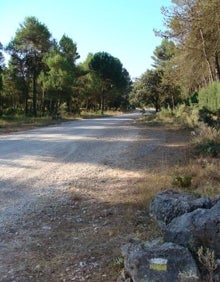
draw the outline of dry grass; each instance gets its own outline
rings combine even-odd
[[[144,180],[137,187],[136,191],[133,196],[136,201],[140,207],[144,207],[158,192],[168,189],[174,189],[198,195],[204,195],[208,196],[213,197],[220,194],[220,164],[219,159],[205,158],[191,159],[185,160],[183,165],[178,164],[173,166],[168,164],[162,168],[158,171],[147,173]],[[190,185],[185,187],[178,185],[178,183],[174,183],[174,179],[179,176],[184,177],[190,177],[192,180]]]
[[[32,129],[37,127],[58,124],[62,122],[68,121],[72,121],[78,119],[84,119],[95,118],[112,116],[122,114],[122,112],[118,111],[105,111],[103,115],[100,114],[100,111],[94,112],[96,111],[87,111],[83,110],[80,114],[74,115],[69,115],[65,114],[56,119],[54,119],[50,116],[40,117],[27,117],[23,115],[19,115],[9,116],[0,117],[0,134],[3,134],[7,133]]]
[[[57,124],[63,121],[66,121],[66,119],[53,120],[51,117],[36,117],[38,118],[30,117],[20,116],[16,116],[14,117],[10,117],[0,118],[0,134],[4,134],[7,133],[32,129],[41,126],[46,126],[50,125]]]
[[[201,195],[215,196],[220,194],[220,157],[212,157],[212,154],[207,155],[207,152],[200,150],[200,155],[197,154],[198,150],[195,146],[201,144],[200,147],[207,143],[212,142],[219,145],[219,130],[205,126],[205,124],[201,123],[196,131],[192,131],[189,129],[185,129],[179,124],[174,124],[173,118],[170,114],[166,115],[163,114],[158,116],[147,116],[142,119],[146,126],[157,127],[166,129],[167,133],[167,141],[164,145],[164,167],[160,166],[159,173],[156,178],[152,178],[151,185],[159,187],[157,183],[157,177],[161,178],[164,185],[170,188],[178,189]],[[173,180],[177,177],[188,177],[192,179],[191,183],[188,187],[184,188],[174,184]],[[171,156],[166,152],[169,147],[174,149]],[[178,147],[183,149],[180,152]]]

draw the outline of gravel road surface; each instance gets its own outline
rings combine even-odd
[[[122,165],[123,153],[125,156],[130,143],[135,142],[139,132],[137,127],[130,127],[132,120],[138,117],[138,114],[132,114],[109,118],[104,118],[63,123],[60,125],[48,127],[40,128],[24,132],[0,136],[0,228],[3,229],[4,225],[14,221],[21,216],[24,211],[30,209],[33,204],[39,197],[43,197],[55,193],[60,193],[68,187],[70,182],[78,182],[84,178],[88,179],[98,173],[104,164],[115,167]]]
[[[103,281],[109,281],[101,271],[101,266],[98,261],[85,263],[82,257],[77,260],[75,253],[75,263],[70,263],[74,252],[82,255],[83,246],[88,248],[87,243],[91,234],[97,233],[103,223],[103,216],[99,217],[102,221],[96,221],[96,216],[99,211],[94,210],[98,203],[105,202],[107,193],[111,196],[112,191],[124,183],[129,183],[129,177],[135,178],[145,167],[143,160],[145,155],[154,150],[164,140],[164,133],[154,131],[154,136],[142,136],[141,128],[133,122],[139,116],[138,112],[115,117],[76,121],[27,131],[0,136],[0,272],[0,281],[98,281],[89,276],[96,270],[90,268],[99,268],[98,276],[103,275]],[[71,244],[75,246],[70,259],[70,246],[59,248],[64,233],[55,236],[55,228],[60,225],[59,232],[68,226],[66,238],[62,242],[70,240],[70,235],[78,223],[78,230],[84,230],[80,237],[86,236],[79,244],[79,236],[71,235]],[[59,266],[53,263],[57,267],[57,271],[50,265],[46,266],[53,256],[57,262],[58,251],[61,258],[63,254],[62,262]],[[70,190],[82,196],[75,196],[70,212]],[[82,197],[86,198],[84,206],[78,206]],[[115,214],[110,205],[110,212],[105,212],[105,216]],[[66,203],[69,208],[62,211],[62,217],[60,210]],[[83,216],[87,216],[85,223],[82,227]],[[86,234],[86,228],[90,228],[90,235]],[[86,274],[81,271],[85,266]],[[53,239],[53,243],[44,241]],[[98,241],[95,248],[98,249]],[[90,259],[96,257],[90,255]]]

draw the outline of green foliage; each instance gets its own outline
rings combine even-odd
[[[205,108],[200,109],[199,112],[199,120],[205,123],[210,126],[218,128],[220,127],[219,121],[220,113],[220,108],[219,110],[215,112],[207,109],[207,108],[203,107]]]
[[[120,256],[118,256],[114,258],[113,261],[113,266],[118,269],[123,269],[124,265],[124,257]]]
[[[185,128],[195,128],[199,123],[199,108],[195,105],[187,106],[184,104],[180,104],[172,110],[169,108],[164,108],[158,113],[158,117],[161,121],[165,121],[169,123],[173,123],[177,125],[179,125]]]
[[[6,50],[10,56],[8,67],[6,69],[3,64],[2,47],[0,43],[0,112],[2,116],[8,109],[21,109],[26,116],[45,116],[49,114],[56,117],[60,113],[79,114],[81,108],[92,110],[125,109],[129,108],[128,98],[128,94],[131,83],[129,74],[118,59],[105,52],[101,52],[94,55],[90,53],[84,63],[78,64],[76,63],[80,56],[78,55],[76,42],[64,34],[58,43],[55,39],[51,39],[51,35],[46,26],[40,22],[34,17],[27,17],[19,27],[14,37],[9,43]]]
[[[73,41],[72,39],[65,35],[63,35],[59,43],[60,46],[60,50],[63,56],[65,56],[68,60],[70,62],[73,64],[75,64],[75,61],[80,58],[79,54],[77,52],[77,46]]]
[[[185,101],[185,104],[188,106],[196,104],[198,104],[199,100],[198,99],[198,93],[197,92],[193,92],[195,93],[190,94]]]
[[[44,54],[48,51],[51,45],[50,39],[51,35],[46,26],[38,21],[35,17],[27,17],[24,22],[17,31],[13,40],[12,39],[7,48],[10,53],[12,58],[11,62],[16,70],[16,75],[22,74],[24,80],[32,79],[32,101],[33,115],[37,117],[37,79],[42,69],[44,68],[43,59]],[[25,93],[25,97],[26,113],[27,111],[27,93]]]
[[[109,83],[112,88],[112,86],[121,87],[126,87],[129,79],[129,75],[125,69],[123,69],[123,65],[121,64],[120,60],[105,52],[99,52],[95,54],[94,55],[89,64],[90,69],[96,73],[104,81]]]
[[[199,104],[200,108],[205,108],[209,110],[214,112],[220,109],[220,83],[218,82],[213,82],[206,87],[201,89],[198,96]]]
[[[176,71],[172,64],[172,59],[175,53],[176,46],[173,42],[166,39],[164,39],[160,45],[156,47],[154,51],[154,55],[152,58],[154,62],[153,67],[155,68],[152,70],[147,70],[139,79],[134,82],[132,90],[130,94],[130,102],[139,106],[154,106],[157,112],[163,107],[169,107],[174,108],[181,100],[181,90],[180,85],[176,82],[175,75]]]
[[[185,0],[178,1],[172,1],[174,4],[167,8],[162,8],[162,12],[164,16],[164,22],[166,27],[166,31],[157,31],[156,33],[163,38],[166,38],[174,40],[178,47],[172,60],[173,69],[175,69],[176,77],[181,86],[186,88],[189,92],[196,91],[210,82],[217,81],[220,79],[220,55],[219,28],[220,20],[219,16],[220,12],[220,0],[195,0],[191,1]]]
[[[141,105],[145,106],[150,105],[154,106],[157,112],[159,111],[162,103],[163,94],[162,85],[162,72],[158,70],[148,70],[133,84],[133,88],[131,94],[130,93],[131,100],[135,101]]]
[[[170,41],[167,39],[163,39],[160,45],[156,47],[153,53],[154,55],[152,56],[153,62],[154,60],[153,67],[156,68],[160,68],[164,69],[166,66],[168,61],[170,61],[174,55],[175,51],[175,46],[174,42]]]
[[[124,69],[122,64],[121,64],[120,60],[105,52],[99,52],[94,54],[89,63],[89,67],[93,74],[98,77],[99,85],[101,89],[100,94],[100,99],[101,103],[100,104],[101,112],[103,113],[105,106],[107,101],[110,107],[118,108],[121,104],[121,106],[126,105],[127,101],[128,101],[127,96],[131,82],[129,75],[126,69]]]
[[[180,188],[189,188],[191,186],[192,182],[192,176],[190,175],[177,175],[179,176],[175,176],[173,179],[172,184]]]

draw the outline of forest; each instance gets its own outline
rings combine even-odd
[[[39,116],[50,115],[54,117],[59,115],[63,112],[71,114],[78,114],[81,108],[94,111],[99,110],[103,113],[105,108],[119,109],[128,107],[128,95],[131,84],[131,80],[127,71],[119,60],[106,52],[99,52],[95,54],[89,54],[84,63],[76,64],[80,56],[77,51],[77,44],[70,38],[64,34],[59,42],[53,39],[47,27],[34,17],[27,17],[20,26],[14,37],[4,49],[11,56],[7,66],[4,65],[3,51],[1,55],[0,113],[2,115],[23,114],[27,116]],[[0,49],[3,50],[2,44]]]
[[[200,117],[205,120],[218,122],[220,105],[220,6],[219,0],[172,0],[172,6],[160,8],[164,18],[164,30],[155,30],[155,36],[161,37],[161,45],[156,47],[152,55],[153,63],[152,67],[132,82],[129,74],[119,59],[106,52],[90,53],[84,62],[78,64],[77,60],[81,57],[77,50],[77,45],[73,40],[64,34],[59,41],[54,39],[46,26],[33,16],[25,19],[16,32],[14,38],[5,46],[0,45],[0,116],[19,114],[27,116],[49,116],[56,117],[63,114],[79,114],[82,109],[103,112],[108,109],[117,110],[127,110],[137,107],[144,108],[152,105],[158,112],[165,108],[173,112],[180,106],[197,106]],[[10,57],[7,66],[4,59],[3,49]]]

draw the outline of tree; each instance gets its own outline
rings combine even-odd
[[[144,106],[149,105],[149,104],[154,106],[157,112],[160,110],[163,100],[163,96],[162,77],[162,73],[160,70],[154,69],[156,70],[148,70],[134,83],[133,88],[131,95],[133,97],[133,101],[135,100],[134,97],[136,97],[136,103],[138,103]]]
[[[77,51],[77,47],[76,43],[74,43],[72,39],[65,35],[64,34],[59,42],[59,48],[61,56],[65,58],[67,63],[66,68],[67,73],[68,71],[69,77],[69,85],[66,84],[65,90],[66,94],[67,106],[67,110],[68,112],[72,112],[73,108],[73,104],[74,88],[78,76],[81,76],[81,74],[77,66],[76,67],[76,62],[80,57]]]
[[[164,14],[167,30],[164,32],[159,32],[159,35],[166,38],[172,38],[176,42],[178,49],[175,62],[181,78],[186,87],[191,91],[196,90],[206,85],[210,82],[220,79],[220,64],[219,66],[220,52],[219,32],[220,20],[219,16],[220,12],[220,4],[219,0],[178,0],[172,1],[175,5],[170,8],[163,8],[162,13]]]
[[[153,66],[159,71],[162,77],[161,86],[162,87],[164,92],[163,94],[164,98],[163,103],[165,107],[170,106],[173,110],[175,106],[181,99],[180,100],[181,89],[180,84],[178,78],[176,66],[174,59],[176,54],[176,47],[173,41],[169,41],[168,39],[163,39],[160,45],[155,48],[153,57],[154,62]]]
[[[6,97],[7,96],[13,96],[14,93],[15,97],[17,92],[17,97],[20,96],[19,100],[22,106],[23,105],[24,106],[24,110],[26,115],[28,114],[28,105],[29,93],[31,78],[31,74],[29,70],[26,65],[26,59],[22,57],[20,51],[15,49],[14,45],[12,50],[12,48],[9,50],[13,52],[7,68],[5,69],[3,77],[4,89],[4,93],[7,93]],[[11,100],[15,101],[17,99],[15,98]],[[13,91],[11,90],[14,89]]]
[[[1,99],[1,94],[3,85],[2,80],[2,76],[4,65],[4,57],[2,51],[3,47],[0,41],[0,97]],[[0,104],[0,110],[2,106],[2,105],[1,101]]]
[[[79,64],[78,67],[81,71],[81,75],[77,80],[77,87],[78,95],[80,98],[81,107],[85,108],[88,110],[96,110],[99,108],[100,100],[100,93],[102,90],[102,81],[101,79],[95,72],[90,70],[89,66],[92,59],[94,55],[90,52],[84,62]]]
[[[76,63],[76,60],[80,58],[79,54],[77,52],[77,46],[73,41],[72,39],[65,35],[63,35],[59,42],[60,50],[61,54],[66,57],[69,62],[73,65],[77,64]]]
[[[39,81],[41,85],[42,91],[42,98],[43,102],[42,108],[44,113],[45,98],[50,101],[50,111],[53,116],[57,116],[58,110],[62,103],[66,102],[67,106],[67,109],[70,113],[72,110],[72,98],[74,90],[74,83],[77,76],[77,72],[76,61],[79,57],[77,50],[76,44],[72,41],[73,40],[65,35],[61,39],[58,45],[55,41],[50,51],[46,53],[43,61],[46,67],[40,74]]]
[[[155,48],[152,58],[154,62],[153,65],[154,68],[159,68],[164,69],[169,61],[174,57],[175,53],[176,46],[175,46],[174,42],[167,39],[163,39],[160,45]]]
[[[33,99],[33,113],[35,117],[37,114],[37,79],[41,71],[45,67],[42,60],[44,55],[49,49],[51,45],[50,39],[51,35],[46,26],[38,21],[35,17],[28,17],[16,32],[15,37],[8,45],[7,50],[11,53],[12,59],[16,58],[17,62],[23,61],[24,69],[27,69],[32,79]]]
[[[122,90],[127,88],[130,81],[128,72],[124,69],[122,64],[120,60],[105,52],[99,52],[95,54],[94,55],[89,64],[89,68],[101,79],[102,83],[102,89],[100,93],[101,106],[101,110],[102,114],[104,112],[105,102],[108,93],[114,94],[119,92]],[[114,90],[112,89],[116,90],[118,91],[112,91]]]

